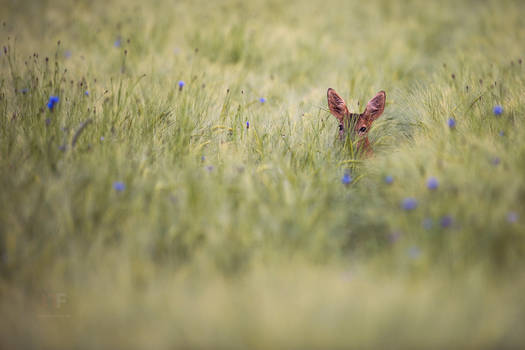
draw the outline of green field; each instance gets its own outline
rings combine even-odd
[[[525,2],[505,0],[391,1],[387,0],[263,1],[135,1],[0,0],[0,349],[172,349],[475,348],[500,349],[525,347],[525,63]],[[367,157],[356,150],[357,138],[338,139],[338,122],[329,112],[325,93],[330,86],[339,92],[352,112],[360,112],[377,91],[386,90],[386,109],[368,133],[375,155]]]

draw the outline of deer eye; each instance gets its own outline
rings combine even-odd
[[[368,129],[365,127],[361,127],[359,130],[359,132],[364,132]]]

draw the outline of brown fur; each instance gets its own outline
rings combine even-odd
[[[378,92],[367,104],[364,112],[360,114],[350,113],[343,98],[333,89],[329,88],[327,92],[328,108],[329,106],[330,112],[339,120],[339,132],[341,137],[343,137],[345,132],[345,125],[351,125],[346,121],[358,119],[357,120],[354,131],[359,135],[360,139],[357,144],[357,148],[362,150],[365,154],[370,155],[373,153],[368,138],[368,132],[373,122],[380,117],[384,110],[386,101],[386,93],[383,91]]]

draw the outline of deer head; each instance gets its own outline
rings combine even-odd
[[[353,127],[355,132],[360,138],[357,145],[358,149],[362,148],[367,154],[371,154],[372,152],[367,134],[373,122],[380,117],[384,110],[386,99],[386,93],[383,91],[378,92],[367,104],[364,112],[360,114],[356,113],[350,113],[345,102],[337,92],[330,87],[327,92],[327,96],[328,104],[331,114],[335,116],[339,122],[339,134],[342,139],[348,127]]]

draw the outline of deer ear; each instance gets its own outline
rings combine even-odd
[[[335,116],[341,123],[343,123],[344,117],[348,115],[349,113],[348,109],[345,102],[337,93],[333,88],[329,88],[327,92],[327,96],[328,104],[331,114]]]
[[[367,104],[366,109],[364,113],[366,116],[372,120],[374,120],[381,116],[384,110],[385,106],[386,98],[386,93],[383,91],[379,91]]]

